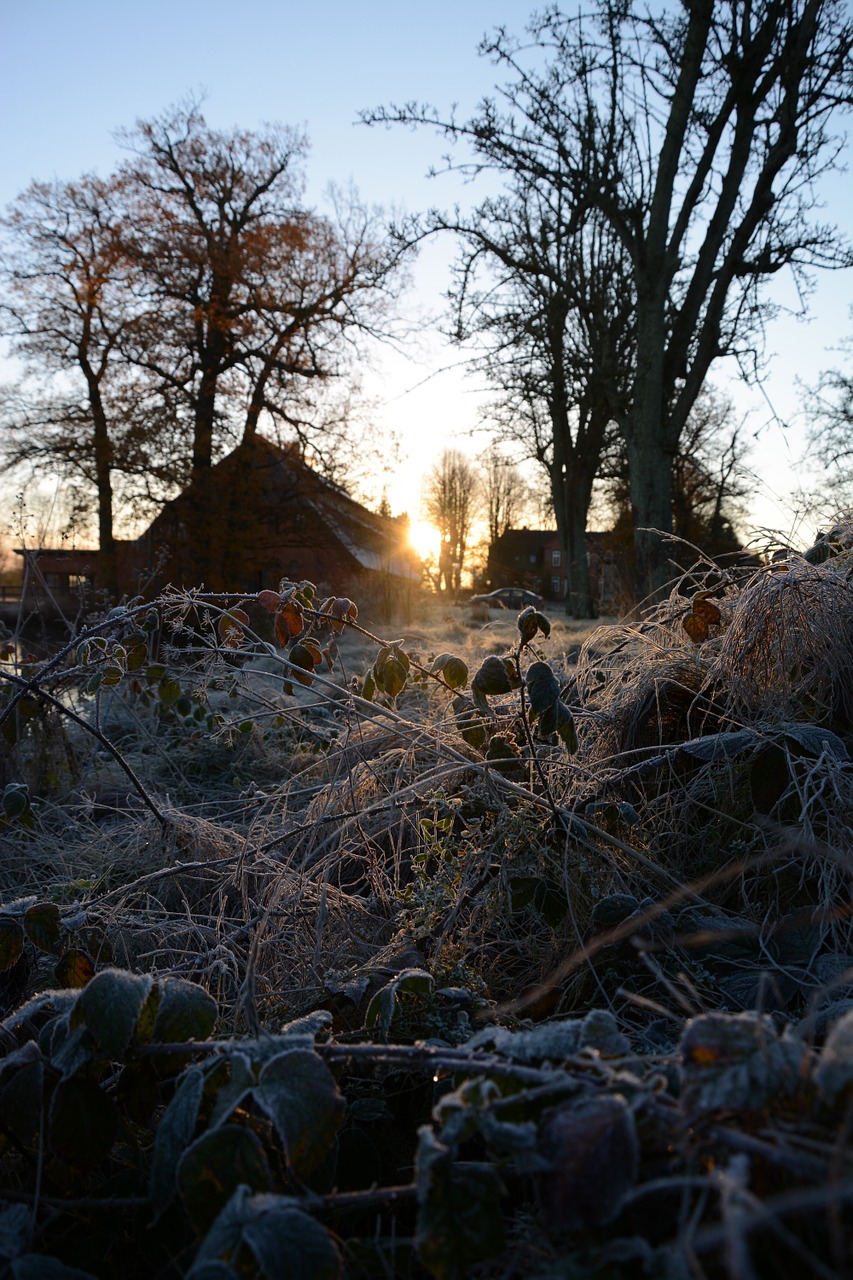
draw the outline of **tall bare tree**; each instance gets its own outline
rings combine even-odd
[[[474,465],[459,450],[445,449],[426,477],[422,494],[422,508],[424,513],[440,533],[442,540],[440,567],[445,587],[459,590],[469,540],[477,509],[478,474]]]
[[[217,452],[229,440],[252,437],[263,415],[290,428],[304,442],[318,440],[316,404],[305,387],[325,382],[346,369],[346,340],[359,331],[375,332],[385,317],[400,253],[353,194],[337,194],[334,219],[321,216],[303,206],[305,135],[282,125],[258,131],[210,129],[197,104],[189,102],[120,135],[132,156],[121,169],[131,197],[127,250],[140,267],[148,305],[148,325],[140,329],[133,359],[169,389],[177,407],[179,429],[191,443],[190,472],[197,575],[203,574],[211,514],[207,478]]]
[[[528,492],[525,480],[518,468],[502,453],[493,443],[480,458],[480,482],[483,507],[487,525],[489,543],[493,543],[519,520],[527,504]]]
[[[214,514],[208,490],[209,469],[229,444],[252,437],[263,423],[338,463],[334,448],[324,448],[323,430],[343,434],[346,425],[338,414],[348,398],[324,399],[316,389],[351,378],[355,335],[384,333],[399,276],[400,250],[352,191],[335,193],[328,217],[305,207],[303,200],[305,137],[300,131],[272,125],[259,132],[212,130],[192,101],[121,135],[131,154],[111,180],[34,186],[19,200],[6,223],[9,242],[7,309],[19,351],[34,376],[55,374],[54,394],[72,373],[85,389],[23,409],[18,401],[7,416],[19,426],[19,459],[50,457],[60,470],[76,472],[97,489],[102,563],[109,586],[115,586],[112,481],[122,468],[157,483],[155,498],[190,483],[193,517],[187,554],[197,580],[203,579]]]
[[[837,116],[853,102],[853,24],[843,0],[703,0],[644,11],[628,0],[597,0],[590,13],[569,17],[552,7],[530,25],[528,39],[518,41],[502,29],[480,49],[511,77],[498,100],[485,100],[475,117],[463,122],[414,105],[377,111],[366,118],[430,124],[473,148],[472,160],[448,161],[451,166],[521,177],[545,192],[558,188],[570,196],[565,225],[584,226],[587,210],[604,220],[626,253],[637,338],[627,398],[617,417],[628,447],[635,536],[642,586],[659,586],[666,574],[664,546],[653,531],[672,529],[672,463],[692,407],[714,361],[726,355],[739,359],[746,374],[756,370],[766,319],[772,312],[761,286],[785,268],[803,283],[810,268],[850,265],[852,253],[835,228],[817,222],[815,182],[839,160]]]
[[[586,527],[593,485],[614,432],[616,418],[625,404],[634,347],[634,309],[622,250],[600,221],[588,216],[583,226],[575,222],[568,193],[552,188],[545,197],[536,186],[513,175],[511,197],[484,202],[470,218],[453,226],[464,242],[453,299],[459,337],[478,341],[481,353],[472,360],[502,396],[491,412],[500,436],[542,467],[547,475],[567,576],[566,612],[579,617],[595,616],[587,564]],[[439,214],[430,216],[433,228],[448,225]]]

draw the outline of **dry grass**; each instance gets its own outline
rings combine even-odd
[[[370,991],[399,967],[426,967],[442,982],[538,1014],[607,1002],[639,1029],[652,1018],[643,1000],[683,1015],[681,1000],[694,1008],[741,1007],[761,974],[784,975],[789,1008],[799,1012],[820,987],[820,957],[853,953],[849,922],[853,773],[838,753],[806,751],[783,727],[801,721],[849,738],[852,598],[844,564],[797,561],[717,586],[720,622],[696,645],[682,627],[690,600],[678,590],[638,623],[580,625],[556,616],[542,649],[576,714],[581,748],[573,758],[554,743],[539,743],[535,765],[520,725],[516,695],[494,699],[498,724],[518,737],[523,757],[516,776],[506,780],[458,736],[446,690],[413,680],[394,707],[369,709],[353,691],[377,652],[373,640],[353,630],[341,637],[335,675],[287,693],[280,660],[268,652],[237,661],[207,652],[175,651],[182,681],[224,719],[215,730],[159,721],[123,685],[102,698],[100,718],[163,812],[162,824],[142,807],[122,771],[77,730],[67,733],[75,771],[71,794],[47,787],[32,831],[9,824],[0,832],[3,898],[51,897],[71,920],[96,922],[109,936],[115,958],[133,968],[179,973],[209,984],[235,1029],[331,1005],[343,1026],[359,1027]],[[424,668],[439,652],[456,652],[473,672],[485,655],[510,653],[518,640],[514,617],[437,607],[390,634]],[[702,760],[682,744],[750,730],[744,749]],[[690,943],[710,922],[740,930],[740,952]]]

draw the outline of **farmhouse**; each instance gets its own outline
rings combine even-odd
[[[527,587],[549,600],[565,600],[567,593],[567,576],[557,531],[523,528],[507,530],[490,545],[487,564],[487,576],[492,587],[509,586]],[[598,607],[612,604],[618,589],[618,578],[615,558],[607,547],[608,535],[592,532],[587,534],[587,557],[592,597]]]
[[[198,568],[200,545],[203,551],[203,584],[207,590],[248,591],[277,587],[281,578],[308,579],[337,592],[391,578],[400,585],[420,582],[422,565],[408,542],[408,519],[385,517],[369,510],[310,467],[295,446],[280,446],[258,435],[244,441],[212,468],[204,488],[193,485],[167,503],[138,539],[116,543],[121,591],[135,595],[143,582],[147,594],[169,583],[180,586],[202,586]],[[60,551],[41,548],[24,553],[43,591],[61,599],[83,585],[92,590],[99,586],[98,551],[89,550]]]

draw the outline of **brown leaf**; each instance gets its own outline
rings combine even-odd
[[[272,590],[267,589],[259,592],[257,598],[258,604],[271,613],[277,612],[281,603],[281,599],[280,594]]]
[[[698,644],[708,639],[709,633],[709,625],[705,618],[695,612],[690,612],[685,617],[683,621],[684,628],[693,643]]]
[[[692,607],[693,613],[703,619],[709,624],[715,625],[720,623],[722,615],[717,605],[703,595],[698,595],[693,598]]]
[[[287,601],[275,615],[274,622],[275,635],[278,642],[282,647],[286,646],[291,638],[300,635],[304,627],[303,613],[301,607],[293,601]]]

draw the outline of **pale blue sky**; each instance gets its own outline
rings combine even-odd
[[[189,92],[206,91],[205,112],[211,125],[253,127],[272,119],[307,127],[312,144],[308,167],[310,200],[320,204],[325,183],[353,180],[367,202],[413,210],[469,194],[448,179],[426,180],[426,169],[441,156],[442,142],[429,131],[370,129],[355,124],[359,109],[412,99],[469,110],[494,86],[495,69],[475,52],[481,36],[500,22],[519,32],[534,5],[519,0],[430,0],[429,4],[392,3],[387,0],[241,0],[150,0],[139,6],[116,0],[0,0],[0,206],[4,206],[34,178],[71,178],[86,170],[109,171],[120,154],[110,135],[114,129],[157,114]],[[421,474],[449,436],[469,430],[476,420],[478,397],[459,374],[428,375],[455,357],[436,338],[409,361],[385,356],[370,388],[384,403],[377,416],[401,436],[408,458],[390,479],[393,505],[415,510]],[[826,350],[852,330],[853,276],[848,271],[823,278],[813,299],[815,318],[808,326],[778,320],[768,331],[768,347],[777,353],[764,388],[771,407],[782,419],[794,420],[804,407],[794,377],[814,381],[820,369],[839,360]],[[772,508],[763,490],[782,498],[796,481],[795,464],[801,450],[802,426],[781,432],[763,395],[738,397],[758,436],[755,522],[785,528],[789,513]],[[430,249],[417,269],[414,305],[438,310],[452,245]],[[827,217],[853,230],[853,183],[848,175],[827,186]]]

